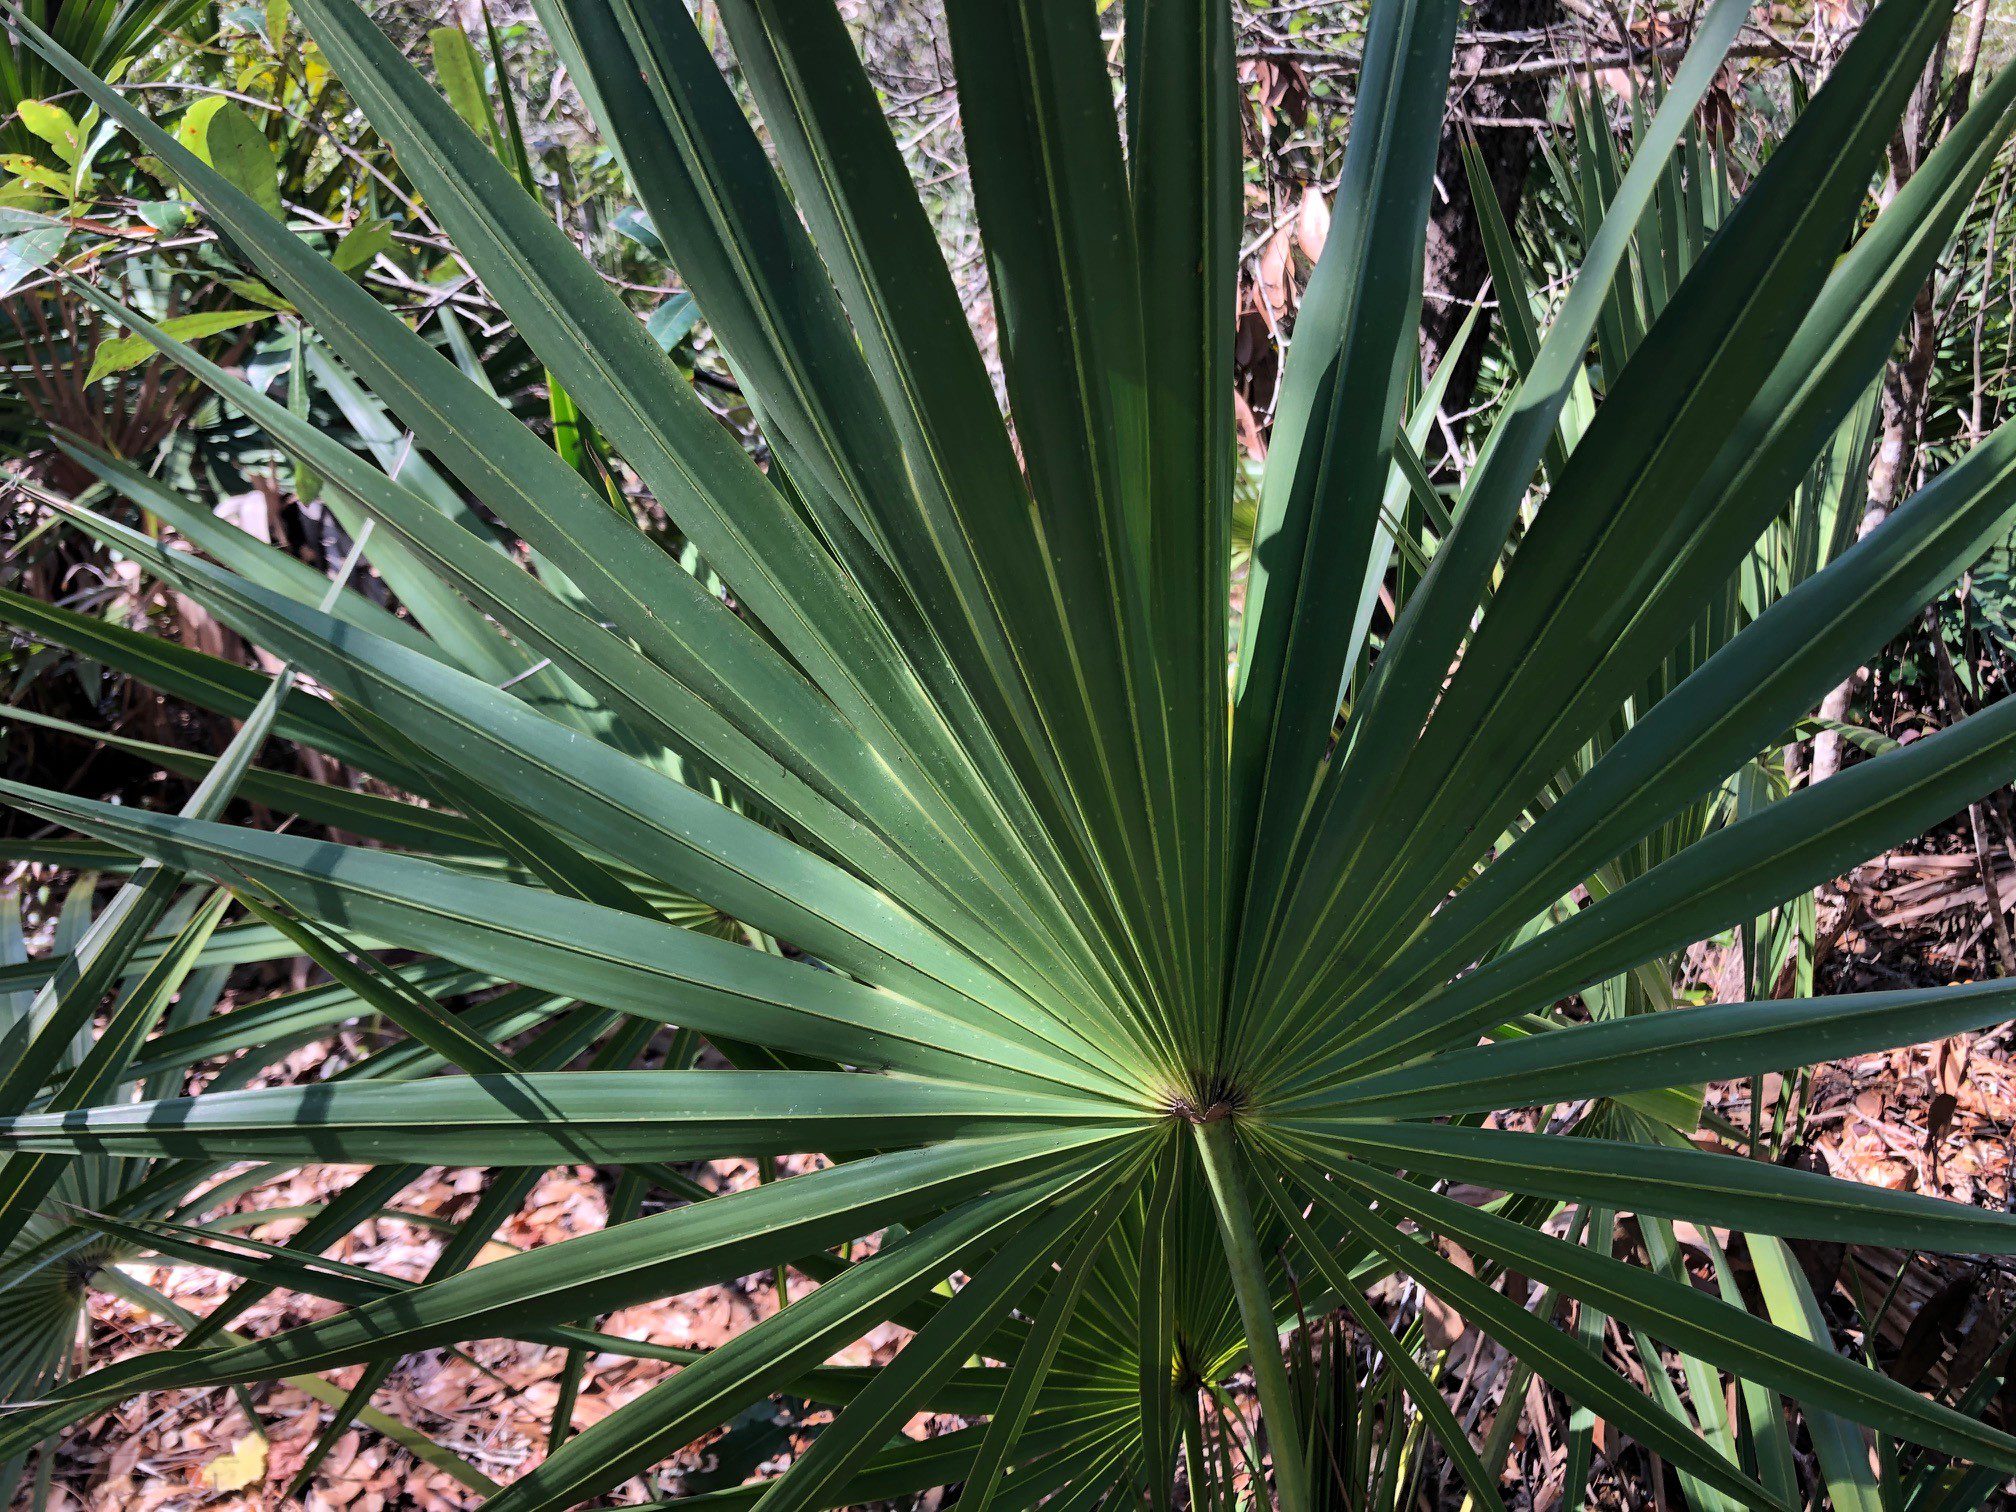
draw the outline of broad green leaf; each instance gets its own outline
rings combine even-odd
[[[68,229],[61,225],[50,225],[20,232],[0,239],[0,296],[8,295],[59,256],[67,242]]]
[[[274,312],[267,310],[226,309],[199,312],[168,318],[161,328],[176,339],[196,340],[271,319]],[[155,347],[141,336],[130,335],[107,338],[97,346],[86,379],[87,385],[140,365],[155,355]]]
[[[266,136],[243,109],[220,94],[203,98],[183,113],[175,138],[196,158],[208,166],[275,219],[284,218],[275,161]]]
[[[391,250],[396,242],[391,222],[373,217],[363,217],[354,222],[338,240],[330,255],[332,264],[340,270],[359,277],[378,256]]]
[[[456,112],[478,137],[487,144],[494,144],[494,120],[483,82],[483,66],[468,35],[457,26],[440,26],[429,31],[428,36],[437,74],[443,90]]]
[[[6,195],[5,204],[10,210],[25,205],[40,205],[50,193],[67,201],[74,198],[78,185],[73,177],[47,165],[26,154],[0,154],[0,169],[14,177],[0,192]]]

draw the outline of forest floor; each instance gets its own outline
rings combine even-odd
[[[66,1436],[59,1457],[49,1512],[162,1512],[193,1507],[277,1508],[328,1419],[323,1406],[297,1387],[281,1384],[254,1394],[263,1432],[256,1436],[236,1396],[225,1390],[144,1394]],[[562,1389],[563,1351],[491,1339],[460,1350],[433,1350],[405,1358],[373,1398],[374,1407],[443,1445],[496,1481],[509,1481],[539,1462],[547,1452],[546,1431]],[[304,1505],[313,1512],[443,1512],[475,1505],[476,1492],[364,1426],[342,1434],[316,1474]],[[627,1339],[698,1349],[715,1346],[776,1310],[775,1278],[767,1274],[610,1314],[602,1330]],[[592,1167],[551,1170],[476,1263],[599,1229],[608,1221],[608,1189]],[[681,1494],[739,1483],[775,1457],[779,1469],[800,1420],[765,1410],[740,1424],[724,1455],[705,1445],[674,1465]],[[440,1252],[444,1233],[436,1227],[383,1215],[356,1228],[329,1257],[401,1279],[421,1280]],[[95,1364],[173,1346],[181,1330],[101,1289],[92,1298],[90,1357]],[[571,1421],[578,1432],[638,1396],[676,1367],[609,1354],[588,1359]],[[195,1315],[209,1312],[238,1284],[220,1271],[141,1260],[121,1269]],[[431,1169],[398,1199],[399,1210],[451,1224],[473,1206],[484,1185],[484,1172]],[[329,1165],[258,1188],[229,1204],[232,1211],[291,1209],[326,1202],[362,1169]],[[270,1295],[242,1313],[237,1331],[259,1337],[339,1312],[339,1305],[289,1292]],[[737,1190],[758,1180],[753,1162],[721,1161],[694,1168],[694,1176],[717,1190]],[[904,1333],[888,1326],[836,1357],[837,1364],[878,1363],[894,1353]],[[290,1218],[241,1231],[255,1239],[283,1243],[303,1221]],[[353,1368],[324,1374],[347,1391],[362,1372]],[[786,1284],[810,1288],[795,1273]]]

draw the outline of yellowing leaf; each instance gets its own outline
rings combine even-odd
[[[15,176],[20,181],[51,191],[67,199],[71,196],[73,186],[69,175],[39,162],[28,154],[0,154],[0,169]]]
[[[17,178],[0,179],[0,209],[12,210],[36,207],[46,204],[49,191],[45,186]]]
[[[224,281],[224,286],[253,304],[277,311],[292,312],[296,308],[293,303],[266,285],[253,279],[233,279]]]
[[[41,100],[22,100],[17,107],[22,124],[34,135],[50,145],[65,164],[74,167],[79,160],[83,149],[82,137],[74,118],[62,107]]]
[[[268,1443],[264,1435],[256,1431],[236,1440],[231,1451],[209,1462],[199,1472],[199,1479],[203,1485],[215,1491],[226,1492],[240,1490],[263,1481],[267,1471]]]
[[[209,96],[199,100],[185,111],[174,129],[173,134],[178,142],[206,163],[211,163],[207,139],[209,121],[230,102],[221,96]]]
[[[272,318],[273,311],[233,309],[201,312],[175,317],[159,323],[161,331],[180,340],[189,341],[255,322]],[[155,355],[155,347],[140,335],[130,334],[107,339],[98,347],[86,380],[87,386],[105,377],[140,365]]]

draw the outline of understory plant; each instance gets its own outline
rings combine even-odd
[[[7,784],[6,800],[81,837],[69,855],[130,879],[45,975],[17,962],[0,1056],[0,1307],[114,1249],[214,1264],[243,1282],[179,1347],[64,1378],[48,1351],[0,1422],[0,1464],[128,1395],[365,1369],[322,1435],[343,1429],[402,1355],[503,1337],[585,1352],[652,1353],[596,1326],[618,1308],[788,1266],[790,1303],[711,1351],[655,1350],[677,1368],[500,1488],[463,1466],[499,1512],[571,1507],[609,1493],[776,1394],[834,1412],[783,1473],[705,1504],[841,1508],[947,1486],[969,1507],[1346,1504],[1336,1444],[1358,1444],[1381,1486],[1435,1474],[1483,1508],[1500,1493],[1391,1298],[1431,1296],[1576,1405],[1584,1474],[1597,1418],[1674,1470],[1697,1505],[1798,1505],[1786,1402],[1849,1463],[1863,1427],[1922,1448],[1928,1499],[2016,1472],[2016,1438],[1837,1353],[1783,1240],[2016,1255],[2016,1217],[1795,1170],[1695,1127],[1702,1085],[1952,1035],[2016,1017],[2010,984],[1609,1012],[1606,993],[1944,820],[2016,773],[2016,704],[2004,703],[1805,788],[1733,783],[1972,562],[2016,503],[2016,431],[1996,430],[1866,538],[1768,594],[1740,591],[1757,553],[1861,414],[1907,312],[2005,141],[2016,71],[1995,79],[1880,214],[1864,214],[1887,141],[1952,16],[1950,0],[1886,0],[1739,195],[1669,265],[1641,330],[1605,329],[1651,206],[1705,166],[1691,126],[1747,8],[1717,0],[1593,212],[1579,273],[1546,322],[1506,302],[1516,376],[1453,497],[1426,469],[1417,350],[1424,234],[1460,8],[1456,0],[1376,0],[1332,229],[1294,322],[1247,571],[1234,583],[1232,354],[1242,183],[1232,16],[1222,0],[1128,0],[1120,106],[1092,0],[948,0],[947,19],[1008,401],[1005,417],[922,207],[838,12],[803,0],[719,0],[759,132],[683,5],[541,0],[541,17],[762,427],[760,466],[487,140],[350,0],[295,0],[295,12],[443,229],[612,460],[578,469],[375,295],[30,24],[26,42],[173,176],[304,326],[321,384],[392,427],[365,457],[86,281],[76,287],[270,434],[340,507],[355,548],[336,583],[223,526],[129,462],[66,440],[80,466],[187,537],[183,551],[86,507],[69,519],[266,651],[278,673],[239,667],[12,594],[9,621],[246,724],[223,758],[155,748],[203,785],[177,815]],[[491,1169],[482,1203],[418,1284],[321,1258],[432,1164]],[[585,1162],[623,1172],[606,1230],[471,1267],[542,1168]],[[319,1161],[372,1167],[283,1246],[234,1237],[205,1215],[272,1172]],[[285,1047],[364,1011],[398,1031],[388,1048],[316,1085],[239,1087]],[[304,955],[327,984],[212,1016],[201,971],[258,956]],[[274,1286],[340,1300],[335,1316],[252,1340],[229,1324]],[[808,1173],[711,1196],[688,1162],[818,1155]],[[370,794],[258,769],[269,734],[373,777]],[[1385,1358],[1364,1433],[1325,1431],[1366,1350]],[[1307,1320],[1341,1366],[1291,1379],[1281,1337]],[[342,837],[218,822],[234,794]],[[885,1322],[909,1332],[881,1367],[826,1363]],[[1605,1360],[1604,1320],[1633,1343],[1649,1392]],[[1679,1253],[1682,1227],[1719,1248],[1707,1291]],[[231,1051],[233,1072],[184,1097],[179,1072]],[[1235,1378],[1258,1400],[1259,1434],[1232,1425]],[[1618,1216],[1635,1219],[1645,1264],[1613,1253]],[[966,1423],[925,1441],[902,1432],[925,1411]]]

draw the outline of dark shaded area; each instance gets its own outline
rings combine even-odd
[[[1486,72],[1502,58],[1506,44],[1495,39],[1550,27],[1562,19],[1560,0],[1484,0],[1472,10],[1465,33],[1480,40],[1458,50],[1453,73],[1456,89],[1437,164],[1437,184],[1427,226],[1422,352],[1430,369],[1439,365],[1488,279],[1486,256],[1462,151],[1466,135],[1474,139],[1507,222],[1515,222],[1538,142],[1532,123],[1544,116],[1551,79],[1537,72],[1493,77]],[[1458,357],[1444,409],[1453,413],[1468,407],[1487,346],[1481,333]]]

